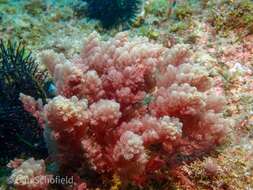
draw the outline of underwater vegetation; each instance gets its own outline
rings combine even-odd
[[[48,88],[47,75],[38,69],[38,65],[32,57],[30,53],[20,44],[10,43],[12,42],[5,43],[0,40],[0,158],[1,164],[6,164],[9,160],[19,156],[27,156],[44,157],[48,154],[42,136],[42,129],[34,117],[29,112],[25,111],[19,97],[20,93],[29,94],[34,97],[39,98],[45,103],[47,96],[47,94],[44,88]]]
[[[253,32],[253,4],[252,0],[244,0],[232,2],[232,1],[225,0],[225,1],[220,2],[220,4],[216,5],[211,12],[210,19],[210,21],[216,29],[217,31],[221,31],[226,32],[230,30],[242,29],[242,28],[246,29],[248,34],[252,34]]]
[[[176,1],[160,0],[150,0],[145,5],[145,14],[143,18],[144,21],[138,25],[132,25],[137,28],[135,29],[140,32],[140,35],[148,37],[149,39],[161,42],[164,34],[173,36],[172,35],[176,33],[178,34],[182,34],[191,29],[194,25],[194,15],[196,11],[197,7],[193,2],[189,1],[185,2],[186,1],[180,2]]]
[[[29,13],[34,16],[38,15],[47,9],[47,5],[46,5],[45,1],[41,0],[31,0],[27,2],[24,5],[25,10]]]
[[[150,14],[160,17],[163,17],[168,16],[168,11],[170,7],[170,5],[167,0],[153,0],[152,2],[151,0],[148,6],[145,6],[145,11]]]
[[[87,11],[88,17],[101,21],[102,25],[107,28],[110,27],[120,24],[131,24],[134,20],[136,17],[139,12],[140,14],[143,4],[143,0],[98,0],[100,1],[94,0],[83,0],[88,3],[87,4]]]
[[[182,3],[184,4],[179,4],[175,9],[174,13],[177,19],[179,20],[183,20],[187,18],[190,18],[192,16],[193,12],[192,8],[189,3]]]

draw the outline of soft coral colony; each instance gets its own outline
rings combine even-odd
[[[30,111],[43,124],[45,131],[45,137],[48,144],[51,156],[57,159],[60,174],[79,176],[77,182],[90,188],[101,187],[104,179],[109,179],[116,175],[120,178],[123,186],[130,183],[144,187],[150,181],[162,181],[167,179],[169,175],[178,175],[177,169],[182,163],[196,159],[208,153],[223,142],[231,126],[231,119],[225,119],[222,113],[226,102],[224,97],[216,94],[208,73],[205,68],[187,59],[188,50],[183,47],[177,46],[169,50],[161,45],[150,43],[147,38],[139,37],[130,38],[126,33],[120,33],[107,41],[103,41],[97,33],[93,33],[88,38],[79,56],[75,56],[70,60],[66,59],[63,54],[57,54],[51,50],[47,50],[41,53],[41,61],[47,66],[53,77],[59,94],[43,106],[31,97],[21,94],[21,98],[26,110]],[[101,184],[93,183],[88,175],[96,175]]]

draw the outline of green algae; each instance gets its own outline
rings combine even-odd
[[[41,14],[42,12],[46,11],[47,7],[47,3],[46,5],[45,1],[41,0],[32,0],[27,2],[26,2],[24,6],[25,10],[30,14],[34,16],[37,15]]]
[[[181,21],[186,19],[190,19],[193,14],[193,10],[192,6],[188,3],[182,3],[184,4],[179,4],[175,9],[174,13],[176,18],[177,19]]]
[[[222,3],[213,7],[210,14],[209,20],[216,29],[217,31],[221,31],[225,33],[225,35],[228,31],[243,28],[247,28],[249,33],[253,33],[253,2],[250,0],[246,0],[231,2],[233,1],[224,0]]]
[[[189,28],[189,24],[185,22],[177,22],[173,24],[170,28],[170,32],[175,32],[184,31],[188,29]]]
[[[149,3],[151,4],[148,4],[145,8],[146,14],[151,14],[158,17],[166,17],[169,15],[167,14],[169,7],[170,9],[170,6],[167,0],[154,0]]]

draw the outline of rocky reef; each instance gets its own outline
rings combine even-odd
[[[109,1],[77,0],[72,1],[36,0],[28,1],[0,0],[0,40],[24,41],[27,49],[31,50],[34,58],[40,69],[47,69],[50,79],[47,88],[53,83],[53,96],[42,97],[25,91],[16,96],[24,112],[30,115],[40,128],[49,155],[42,160],[34,154],[13,156],[6,167],[0,167],[0,189],[35,190],[67,189],[72,190],[152,190],[165,190],[169,189],[186,190],[206,190],[217,189],[222,190],[253,189],[252,157],[253,133],[253,51],[252,18],[253,2],[248,0],[205,0],[201,1],[191,0],[164,0],[128,1],[118,0],[109,5]],[[71,183],[57,183],[57,179],[71,179]],[[10,148],[0,145],[0,151],[11,152]],[[24,135],[30,134],[30,128],[25,128]],[[0,137],[8,138],[0,132]],[[11,94],[7,89],[4,94]]]

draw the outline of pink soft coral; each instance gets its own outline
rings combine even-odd
[[[43,160],[34,160],[34,158],[30,158],[29,160],[24,161],[17,167],[12,171],[12,175],[10,176],[9,181],[14,185],[17,190],[44,190],[48,189],[49,183],[52,176],[46,174],[46,169],[45,164]]]
[[[129,38],[126,33],[121,33],[108,41],[101,41],[97,33],[93,33],[86,41],[80,56],[70,61],[51,51],[42,52],[43,63],[48,66],[50,71],[54,78],[58,91],[58,96],[51,100],[43,108],[38,110],[44,117],[46,129],[50,128],[50,136],[56,143],[62,171],[76,172],[81,174],[86,172],[87,165],[101,175],[117,173],[121,176],[123,181],[135,180],[136,182],[157,174],[153,172],[165,168],[170,169],[185,161],[197,158],[213,149],[222,142],[230,124],[229,120],[223,118],[222,109],[225,102],[223,97],[217,97],[213,91],[212,84],[207,71],[202,67],[193,63],[183,63],[188,54],[184,48],[181,61],[179,49],[175,59],[170,50],[160,45],[150,43],[146,38]],[[31,109],[33,113],[37,113],[35,110]]]

